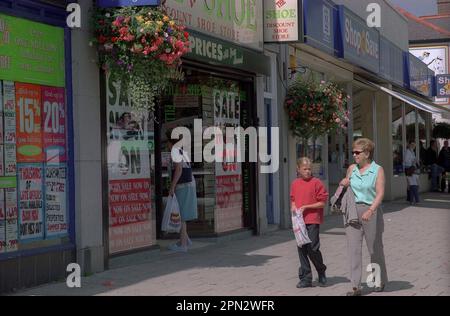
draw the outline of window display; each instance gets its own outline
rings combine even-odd
[[[34,84],[8,81],[0,81],[1,120],[0,159],[0,252],[11,252],[20,250],[22,245],[68,235],[68,209],[66,126],[66,117],[65,94],[64,88],[43,86]]]

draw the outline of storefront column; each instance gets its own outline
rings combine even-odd
[[[291,170],[292,156],[295,162],[295,142],[289,129],[289,117],[286,110],[284,108],[284,99],[287,93],[286,88],[288,85],[287,75],[289,72],[288,66],[289,54],[289,45],[281,45],[280,56],[279,74],[277,75],[280,80],[277,79],[279,92],[279,109],[280,143],[280,180],[280,192],[279,196],[281,200],[280,203],[280,228],[285,229],[291,227],[290,204],[290,196],[291,182],[295,177],[295,171],[292,175]]]
[[[95,49],[89,46],[92,35],[89,29],[90,5],[86,2],[81,2],[82,22],[82,28],[74,30],[72,34],[72,65],[74,124],[74,137],[75,189],[76,194],[75,201],[76,242],[77,248],[77,262],[81,265],[82,274],[103,271],[104,267],[103,229],[102,214],[102,193],[101,134],[99,74]]]
[[[268,226],[267,217],[267,202],[266,198],[268,191],[268,183],[267,174],[260,173],[260,167],[262,163],[260,162],[258,163],[257,178],[258,183],[257,204],[257,233],[260,234],[266,231]],[[258,127],[267,127],[266,125],[267,119],[265,106],[264,101],[264,77],[259,74],[256,78],[256,98],[258,122]],[[259,134],[259,143],[262,143],[266,144],[266,149],[262,152],[267,152],[267,146],[268,141],[267,137],[263,137]],[[262,150],[258,147],[260,152]]]
[[[377,142],[377,163],[384,168],[386,180],[385,191],[385,200],[392,200],[392,191],[393,169],[392,137],[392,99],[388,94],[381,92],[376,92],[376,106]],[[391,89],[391,85],[385,85],[385,87]]]

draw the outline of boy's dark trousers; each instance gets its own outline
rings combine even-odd
[[[311,266],[309,260],[310,259],[315,267],[319,275],[324,273],[327,267],[324,265],[322,255],[320,251],[320,241],[319,236],[320,224],[307,224],[306,226],[311,243],[298,248],[298,252],[301,265],[299,269],[299,277],[302,284],[312,284],[312,271]]]
[[[415,185],[411,185],[409,188],[409,202],[412,203],[415,201],[415,203],[419,203],[419,186]]]

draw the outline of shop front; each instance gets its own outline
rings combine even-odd
[[[190,52],[183,57],[183,78],[174,82],[167,90],[161,93],[153,113],[133,108],[126,91],[116,82],[109,82],[107,77],[101,85],[106,88],[103,99],[104,161],[104,211],[106,226],[105,236],[108,243],[108,257],[112,258],[138,251],[165,249],[166,245],[165,239],[178,237],[161,231],[161,223],[170,185],[170,155],[166,133],[177,127],[183,127],[191,132],[191,163],[196,184],[198,204],[198,219],[188,222],[188,233],[193,238],[205,238],[216,240],[224,236],[228,237],[250,235],[257,231],[257,162],[234,162],[235,148],[224,152],[224,162],[207,161],[202,154],[212,144],[219,142],[227,143],[228,139],[216,139],[205,134],[206,128],[217,127],[225,133],[226,127],[257,127],[258,93],[265,88],[258,84],[257,75],[270,75],[270,61],[262,52],[262,33],[259,29],[260,4],[249,1],[249,5],[230,8],[238,16],[242,15],[245,22],[237,24],[226,17],[217,16],[217,8],[209,7],[194,3],[190,4],[178,1],[165,1],[163,4],[170,15],[188,27],[190,46]]]
[[[338,84],[350,98],[348,104],[349,121],[345,129],[317,140],[310,140],[307,145],[308,151],[304,150],[305,145],[294,139],[290,141],[295,144],[296,151],[290,151],[291,178],[295,175],[295,159],[306,153],[315,163],[315,175],[328,184],[330,192],[334,192],[339,182],[343,178],[348,167],[353,161],[351,144],[358,138],[365,137],[372,139],[376,145],[375,158],[385,169],[388,178],[385,196],[388,200],[406,196],[406,183],[403,156],[408,142],[412,140],[417,144],[416,155],[419,161],[421,153],[428,146],[431,139],[431,114],[446,110],[431,103],[433,74],[427,69],[425,64],[410,57],[402,47],[407,47],[408,39],[406,34],[403,43],[394,44],[391,34],[382,33],[382,29],[369,28],[363,18],[354,13],[351,8],[326,0],[315,1],[302,0],[302,10],[303,28],[299,43],[290,43],[292,81],[297,75],[317,81],[332,81]],[[426,168],[421,168],[421,189],[427,190],[429,185]],[[396,22],[400,24],[407,22],[399,15]]]
[[[9,6],[7,1],[0,3],[0,292],[8,292],[14,289],[33,286],[63,278],[67,264],[75,261],[73,133],[70,67],[70,32],[65,25],[65,9],[29,2],[15,1],[15,6]],[[19,9],[26,4],[29,11]]]

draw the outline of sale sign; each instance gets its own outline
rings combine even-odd
[[[42,142],[41,113],[41,90],[40,86],[22,83],[16,83],[15,89],[16,95],[16,135],[17,157],[17,162],[39,162],[43,161]]]
[[[6,250],[6,230],[5,232],[6,225],[6,221],[4,220],[0,220],[0,253],[4,253]]]
[[[0,221],[5,220],[6,217],[5,210],[4,191],[4,189],[0,189]]]
[[[67,202],[67,168],[65,164],[59,165],[47,165],[45,169],[45,213],[46,233],[46,237],[53,237],[67,234],[68,230],[68,223],[67,225],[68,218],[66,200]]]
[[[10,220],[6,220],[5,231],[6,229],[6,252],[13,252],[18,250],[18,230],[17,219],[8,219]]]
[[[3,81],[3,106],[4,128],[4,137],[2,141],[6,144],[16,144],[16,120],[15,97],[15,87],[14,82],[7,81]]]
[[[215,232],[225,232],[243,228],[243,211],[242,174],[241,163],[237,162],[237,144],[233,144],[234,139],[228,139],[224,137],[223,142],[224,146],[223,163],[216,163],[215,173],[216,177],[216,183]],[[224,90],[213,89],[213,98],[214,124],[221,129],[223,134],[226,135],[226,128],[230,126],[234,128],[240,126],[240,116],[241,106],[240,93],[234,89]],[[233,146],[226,146],[230,141]]]
[[[19,202],[19,235],[21,240],[40,239],[43,237],[43,168],[41,164],[18,164]]]
[[[151,184],[149,143],[153,133],[150,129],[148,111],[144,111],[134,108],[126,92],[120,82],[114,82],[107,80],[107,129],[108,145],[107,152],[108,174],[108,199],[110,220],[109,225],[109,250],[111,254],[118,253],[135,249],[151,246],[154,239],[153,220],[151,214]]]
[[[43,143],[45,159],[46,163],[58,163],[67,161],[66,144],[66,113],[64,88],[46,87],[42,87],[42,109],[41,113],[43,114],[42,121],[43,119]]]
[[[17,219],[18,217],[17,193],[17,189],[15,187],[12,187],[4,189],[5,193],[5,209],[6,219]]]
[[[17,163],[16,158],[16,145],[14,144],[5,144],[3,149],[4,153],[4,167],[5,173],[4,171],[5,176],[16,176]]]

